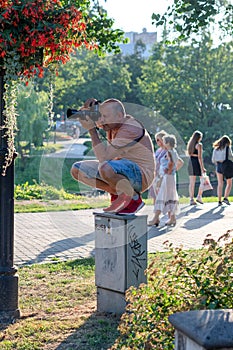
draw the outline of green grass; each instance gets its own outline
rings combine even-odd
[[[62,262],[42,264],[36,264],[18,268],[19,282],[19,298],[20,318],[13,323],[8,325],[0,324],[0,334],[1,350],[40,350],[44,349],[53,350],[104,350],[111,349],[119,335],[118,326],[120,321],[120,317],[114,314],[104,313],[97,312],[97,305],[95,279],[95,262],[93,258],[87,258]],[[157,260],[159,264],[165,261],[170,262],[171,253],[157,253]],[[149,262],[154,256],[154,254],[149,254]]]
[[[143,304],[151,303],[152,310],[157,301],[153,299],[152,290],[154,290],[159,269],[164,273],[173,265],[175,254],[170,252],[160,252],[148,255],[148,265],[151,271],[148,275],[148,294],[140,295],[147,287],[142,285],[142,292],[138,288],[139,298],[133,291],[132,296],[137,304],[133,304],[135,308],[121,317],[109,313],[97,312],[97,305],[95,279],[95,263],[93,258],[73,260],[65,262],[38,264],[18,268],[19,282],[19,305],[21,317],[12,324],[6,325],[0,324],[0,334],[1,350],[88,350],[108,350],[122,349],[119,345],[119,340],[124,341],[124,335],[120,337],[120,330],[126,330],[125,339],[135,336],[135,331],[138,326],[142,330],[151,321],[146,322]],[[189,262],[201,258],[203,250],[182,252],[181,256]],[[131,345],[123,349],[145,349],[143,347],[137,347],[134,339],[129,340]],[[138,312],[138,321],[135,317],[127,324],[127,318],[132,313]],[[170,277],[177,279],[177,273],[175,269],[174,275],[168,275],[165,279],[169,285]],[[142,315],[144,320],[140,321],[140,307],[141,303],[143,311]],[[159,347],[159,341],[158,349],[169,349],[172,347]],[[159,303],[159,294],[158,297],[158,306],[163,307]],[[179,257],[175,260],[178,264]],[[147,347],[151,349],[157,347]],[[140,329],[138,335],[140,336]]]
[[[59,348],[59,350],[77,349],[82,350],[90,349],[94,350],[101,349],[109,349],[118,335],[117,327],[120,319],[114,315],[103,314],[96,311],[96,290],[94,276],[94,268],[95,270],[94,258],[79,260],[47,264],[35,265],[19,268],[18,272],[19,276],[19,305],[21,314],[21,318],[14,323],[7,326],[1,325],[0,336],[1,346],[1,350],[10,350],[14,349],[23,350],[40,350],[45,349],[54,350]]]
[[[33,200],[29,201],[19,200],[21,201],[15,200],[15,213],[37,212],[56,211],[76,210],[87,209],[94,209],[101,208],[105,207],[109,205],[109,198],[107,194],[102,196],[97,197],[93,197],[79,196],[77,200],[49,200],[45,201],[41,200]],[[216,204],[218,200],[217,197],[204,197],[203,200],[204,203],[210,203],[215,202]],[[186,197],[180,197],[180,204],[188,204],[190,199]],[[144,199],[146,205],[152,205],[152,199]],[[233,201],[233,197],[228,197],[231,203]]]
[[[14,208],[15,213],[37,212],[56,211],[77,210],[86,209],[90,209],[101,208],[109,205],[109,200],[107,196],[101,197],[95,197],[91,198],[85,197],[80,197],[76,200],[52,200],[42,201],[44,200],[19,201],[15,200]]]

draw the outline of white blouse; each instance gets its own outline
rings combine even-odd
[[[226,158],[226,147],[223,149],[214,149],[212,155],[212,163],[223,162]],[[233,156],[231,148],[229,146],[229,150],[228,159],[233,160]]]

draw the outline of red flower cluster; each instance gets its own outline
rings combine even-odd
[[[43,67],[53,63],[60,62],[65,63],[69,58],[72,51],[77,47],[84,44],[88,49],[92,49],[96,45],[93,45],[86,40],[86,22],[81,13],[74,5],[64,5],[64,1],[54,0],[0,0],[0,60],[4,61],[10,51],[18,52],[23,66],[23,74],[29,77],[35,74],[43,75]]]

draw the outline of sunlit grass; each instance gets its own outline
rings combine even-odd
[[[108,349],[114,342],[118,334],[117,328],[119,320],[116,316],[100,314],[96,312],[96,290],[94,274],[95,266],[94,258],[85,259],[56,263],[35,265],[19,268],[18,272],[19,278],[19,305],[21,314],[21,318],[14,323],[9,325],[4,329],[3,324],[0,332],[1,350],[36,350],[47,349],[51,350],[60,349],[77,349],[81,350],[92,349]]]
[[[23,201],[19,201],[15,200],[15,213],[34,212],[59,211],[75,210],[88,209],[94,209],[101,208],[105,207],[109,205],[109,198],[107,194],[102,196],[96,197],[80,197],[76,200],[59,200],[61,201],[51,200],[45,201],[41,200]],[[218,203],[218,198],[216,197],[203,197],[203,203]],[[189,204],[189,198],[185,197],[180,197],[179,201],[181,205],[182,204]],[[153,203],[151,198],[144,199],[145,205],[152,205]],[[230,202],[233,202],[233,197],[229,197]]]

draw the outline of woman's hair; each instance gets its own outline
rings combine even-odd
[[[175,135],[169,134],[170,135],[166,134],[168,135],[163,136],[163,142],[164,144],[168,144],[172,147],[170,148],[175,148],[176,146],[176,139]]]
[[[218,149],[223,149],[227,146],[231,146],[232,143],[230,138],[226,135],[223,135],[220,139],[216,140],[213,144],[213,148]]]
[[[155,139],[155,140],[159,138],[159,139],[163,140],[162,139],[166,134],[167,136],[167,132],[163,130],[162,130],[158,132],[154,135]]]
[[[189,155],[193,154],[194,153],[196,144],[201,140],[203,135],[200,131],[196,130],[192,135],[189,140],[187,146],[187,151]]]

